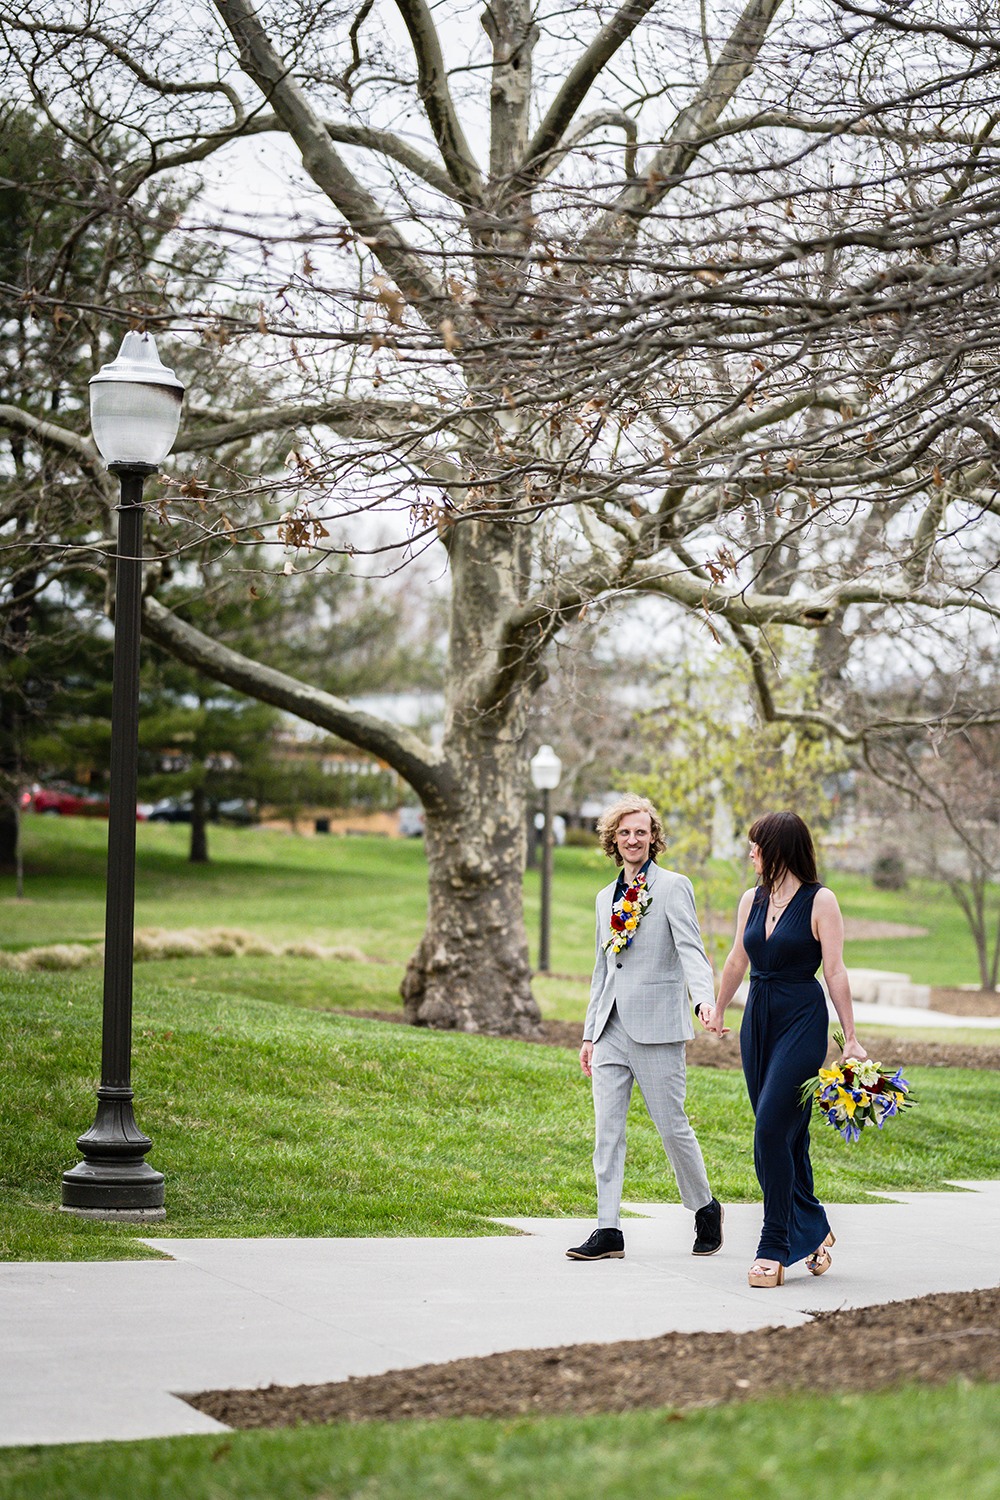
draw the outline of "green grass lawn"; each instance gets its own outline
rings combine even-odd
[[[151,823],[137,825],[136,925],[142,927],[233,926],[279,941],[306,940],[326,945],[348,944],[405,963],[426,916],[426,864],[421,841],[366,838],[299,837],[257,828],[209,830],[211,862],[193,866],[187,859],[190,831],[186,826]],[[9,948],[103,937],[107,824],[95,820],[25,817],[26,901],[13,902],[13,877],[0,875],[0,946]],[[358,901],[374,875],[381,882],[377,932],[357,926]]]
[[[912,881],[906,890],[895,892],[877,890],[866,877],[835,873],[829,882],[837,894],[845,916],[927,927],[926,937],[856,941],[845,944],[845,956],[848,966],[905,971],[914,982],[947,987],[979,983],[979,974],[973,941],[962,913],[953,898],[941,887],[925,881]],[[1000,894],[994,891],[994,911]]]
[[[664,1410],[591,1417],[506,1420],[461,1419],[434,1423],[371,1423],[152,1441],[0,1450],[0,1500],[116,1500],[133,1495],[149,1500],[510,1500],[577,1500],[584,1495],[609,1500],[768,1500],[828,1495],[838,1488],[858,1486],[882,1500],[940,1500],[941,1495],[961,1495],[964,1500],[995,1500],[1000,1459],[1000,1389],[955,1385],[938,1390],[915,1388],[861,1396],[807,1398],[679,1413]]]
[[[240,996],[156,984],[145,979],[135,992],[133,1071],[138,1121],[155,1142],[149,1161],[167,1176],[167,1235],[458,1235],[496,1232],[488,1216],[592,1214],[590,1089],[571,1050],[396,1026]],[[133,1230],[78,1220],[57,1210],[62,1171],[76,1162],[75,1137],[92,1122],[100,1047],[100,975],[87,971],[65,975],[0,973],[0,1257],[43,1260],[147,1255]],[[1000,1146],[1000,1074],[988,1071],[912,1070],[921,1105],[883,1133],[867,1132],[861,1149],[848,1149],[832,1131],[816,1128],[814,1159],[819,1193],[830,1201],[860,1201],[870,1189],[938,1189],[946,1179],[992,1177]],[[759,1196],[752,1169],[750,1111],[740,1073],[691,1068],[688,1105],[721,1199],[750,1202]],[[676,1201],[676,1189],[654,1130],[637,1098],[630,1123],[627,1194],[635,1200]]]

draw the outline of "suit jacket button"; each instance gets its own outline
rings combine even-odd
[[[618,962],[615,966],[620,970],[623,966],[621,962]]]

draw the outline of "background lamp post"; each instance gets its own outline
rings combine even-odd
[[[542,794],[543,824],[543,845],[542,852],[539,949],[538,972],[549,972],[549,941],[550,937],[553,840],[550,793],[559,785],[562,763],[551,747],[546,744],[541,746],[530,762],[531,777],[534,785]]]
[[[65,1211],[106,1218],[163,1218],[164,1178],[143,1160],[152,1143],[136,1125],[130,1076],[138,749],[138,723],[144,481],[169,453],[178,432],[183,386],[160,361],[152,338],[132,331],[125,335],[118,357],[90,380],[91,421],[95,442],[109,470],[119,476],[120,498],[116,569],[107,888],[101,1078],[95,1122],[76,1144],[85,1159],[63,1174],[62,1205]]]

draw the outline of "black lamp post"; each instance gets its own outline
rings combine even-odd
[[[152,1143],[136,1125],[130,1076],[132,1007],[143,510],[143,485],[169,452],[177,435],[183,388],[172,372],[161,364],[152,337],[129,332],[115,361],[104,366],[90,381],[91,419],[95,442],[110,471],[118,475],[121,493],[116,568],[111,755],[101,1080],[95,1122],[76,1142],[85,1159],[63,1174],[62,1210],[97,1218],[141,1220],[164,1217],[164,1178],[143,1160]]]
[[[540,928],[538,972],[548,972],[550,967],[549,949],[550,945],[552,866],[552,827],[550,794],[559,784],[562,763],[550,745],[542,745],[530,763],[533,785],[542,792],[543,816],[543,837],[540,903]]]

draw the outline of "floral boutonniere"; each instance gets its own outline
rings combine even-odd
[[[623,896],[613,905],[610,925],[612,933],[603,944],[603,952],[619,953],[630,945],[642,919],[652,900],[652,893],[647,889],[645,872],[641,872],[626,888]]]

